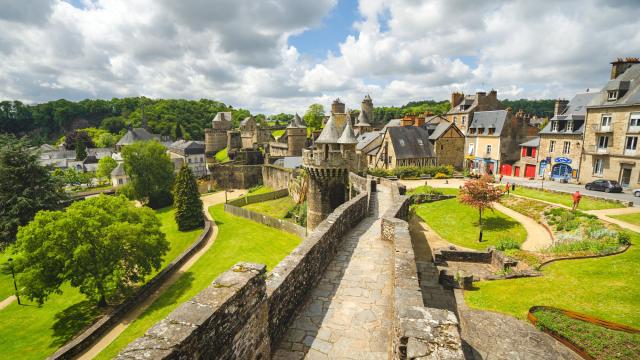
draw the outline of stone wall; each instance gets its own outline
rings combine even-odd
[[[226,203],[234,206],[241,207],[250,204],[281,198],[289,195],[288,189],[284,188],[286,189],[282,189],[266,193],[251,195],[249,195],[232,200],[230,200]]]
[[[238,189],[243,188],[248,188],[262,184],[262,165],[215,165],[211,167],[211,179],[212,187],[225,188],[233,188]]]
[[[277,344],[280,340],[294,316],[297,310],[302,304],[308,291],[313,289],[322,276],[324,270],[336,254],[337,248],[345,233],[364,218],[368,212],[368,194],[364,193],[356,196],[349,201],[338,207],[295,249],[272,270],[267,279],[267,291],[269,299],[269,332],[272,343]]]
[[[115,325],[130,311],[146,299],[149,295],[155,291],[181,266],[197,251],[206,243],[206,240],[211,231],[211,222],[206,219],[203,231],[193,244],[145,284],[138,289],[134,294],[112,312],[95,323],[81,334],[66,344],[53,354],[49,359],[70,359],[74,358],[83,351],[92,345],[105,333]]]
[[[410,199],[404,195],[406,189],[398,183],[384,179],[380,179],[380,184],[390,189],[394,204],[385,212],[381,221],[382,241],[392,241],[394,248],[394,270],[393,277],[394,285],[393,332],[390,347],[390,353],[393,359],[465,359],[462,350],[462,343],[459,332],[457,319],[454,313],[446,310],[424,307],[417,266],[407,221]]]
[[[264,165],[262,168],[262,181],[264,185],[274,189],[288,189],[292,177],[296,177],[296,170],[284,168],[273,165]]]
[[[267,330],[268,309],[264,276],[265,264],[239,263],[218,277],[213,283],[190,300],[184,303],[148,330],[144,336],[129,344],[115,359],[122,359],[270,359],[270,342]]]
[[[289,221],[275,218],[267,215],[258,213],[247,209],[229,204],[224,204],[224,211],[265,225],[274,228],[296,235],[302,238],[306,237],[306,228]]]

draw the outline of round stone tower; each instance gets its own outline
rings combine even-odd
[[[290,124],[286,127],[287,141],[287,156],[302,156],[302,151],[305,146],[306,142],[307,134],[307,130],[306,125],[297,113],[296,113]]]
[[[332,113],[322,132],[316,140],[314,149],[303,150],[303,166],[309,176],[309,184],[307,192],[307,227],[310,232],[317,227],[333,210],[346,201],[348,185],[348,173],[357,167],[357,159],[355,149],[357,142],[350,122],[345,120],[341,126]]]
[[[331,106],[331,112],[334,114],[344,114],[346,110],[345,104],[341,102],[342,101],[338,98],[336,98],[333,102]]]
[[[365,113],[366,119],[369,124],[373,124],[373,118],[374,114],[373,113],[374,109],[373,102],[370,96],[367,94],[364,98],[361,104],[361,113]]]

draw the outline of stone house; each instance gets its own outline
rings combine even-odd
[[[428,131],[422,127],[414,126],[394,126],[392,127],[387,127],[382,138],[381,144],[377,152],[374,165],[377,168],[392,169],[403,166],[432,166],[437,164],[437,160],[433,145],[430,139]]]
[[[445,118],[440,116],[432,116],[424,120],[426,121],[421,127],[428,131],[430,141],[433,145],[436,156],[436,161],[438,165],[450,165],[459,170],[463,168],[464,157],[465,137],[462,131],[454,124],[450,122]]]
[[[513,166],[513,176],[518,177],[523,177],[531,179],[536,177],[536,171],[538,164],[538,160],[540,153],[539,149],[540,145],[540,137],[536,137],[520,144],[520,159]]]
[[[557,100],[554,109],[554,115],[547,124],[540,132],[539,161],[536,172],[536,176],[556,180],[577,182],[581,166],[583,136],[585,128],[585,118],[587,111],[587,106],[599,93],[578,93],[568,102],[564,100]]]
[[[480,111],[474,113],[472,122],[467,129],[465,147],[466,168],[471,172],[477,174],[494,174],[499,173],[509,176],[513,174],[513,166],[520,158],[520,144],[528,139],[537,135],[539,129],[529,124],[521,112],[515,117],[509,108],[508,110]]]
[[[361,161],[364,167],[375,167],[375,162],[376,156],[381,145],[384,134],[384,131],[371,131],[357,136],[356,154],[361,158]]]
[[[254,149],[254,145],[267,143],[271,141],[275,140],[272,135],[270,129],[264,128],[258,124],[253,116],[250,116],[241,121],[239,128],[240,132],[242,148],[245,149]]]
[[[223,149],[227,146],[227,131],[232,130],[232,116],[231,112],[218,112],[212,121],[212,128],[205,128],[205,152],[207,156],[214,156],[219,151]]]
[[[177,140],[168,147],[168,153],[171,159],[182,159],[182,163],[187,164],[196,177],[204,177],[209,173],[208,170],[205,157],[205,143],[198,141],[193,141]]]
[[[113,187],[120,187],[127,184],[129,182],[129,178],[126,174],[124,169],[124,165],[121,161],[114,169],[111,173],[111,183]]]
[[[477,92],[473,95],[464,95],[464,93],[456,92],[452,92],[450,102],[451,108],[446,115],[447,120],[456,125],[465,134],[469,125],[472,122],[475,111],[490,111],[502,109],[500,103],[497,99],[497,90],[491,90],[488,95],[486,92]]]
[[[587,110],[583,144],[582,170],[579,175],[579,182],[584,183],[599,179],[617,180],[624,187],[637,187],[640,183],[640,153],[638,149],[638,139],[640,135],[640,60],[636,58],[626,58],[611,62],[612,66],[610,79],[601,91],[587,106]]]

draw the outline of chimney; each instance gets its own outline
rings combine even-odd
[[[628,57],[624,59],[618,58],[610,64],[612,65],[610,79],[615,79],[621,75],[629,68],[634,64],[640,63],[640,59],[636,57]]]
[[[497,91],[493,89],[489,92],[488,97],[492,100],[497,101]]]
[[[411,126],[415,123],[414,122],[415,115],[405,115],[401,120],[401,126]]]
[[[339,98],[338,98],[334,100],[331,106],[331,112],[335,114],[341,114],[346,112],[345,104],[341,102]]]
[[[425,121],[425,116],[423,115],[418,115],[415,120],[414,125],[415,126],[420,126],[424,125]]]
[[[555,101],[554,112],[554,116],[560,115],[561,114],[565,111],[569,101],[567,100],[562,99],[558,99]]]
[[[451,94],[451,101],[450,99],[451,107],[452,108],[453,108],[461,103],[464,98],[464,93],[454,92]]]

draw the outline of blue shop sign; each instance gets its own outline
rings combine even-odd
[[[564,157],[557,157],[553,160],[555,160],[555,163],[567,164],[571,164],[572,160],[568,158]]]

